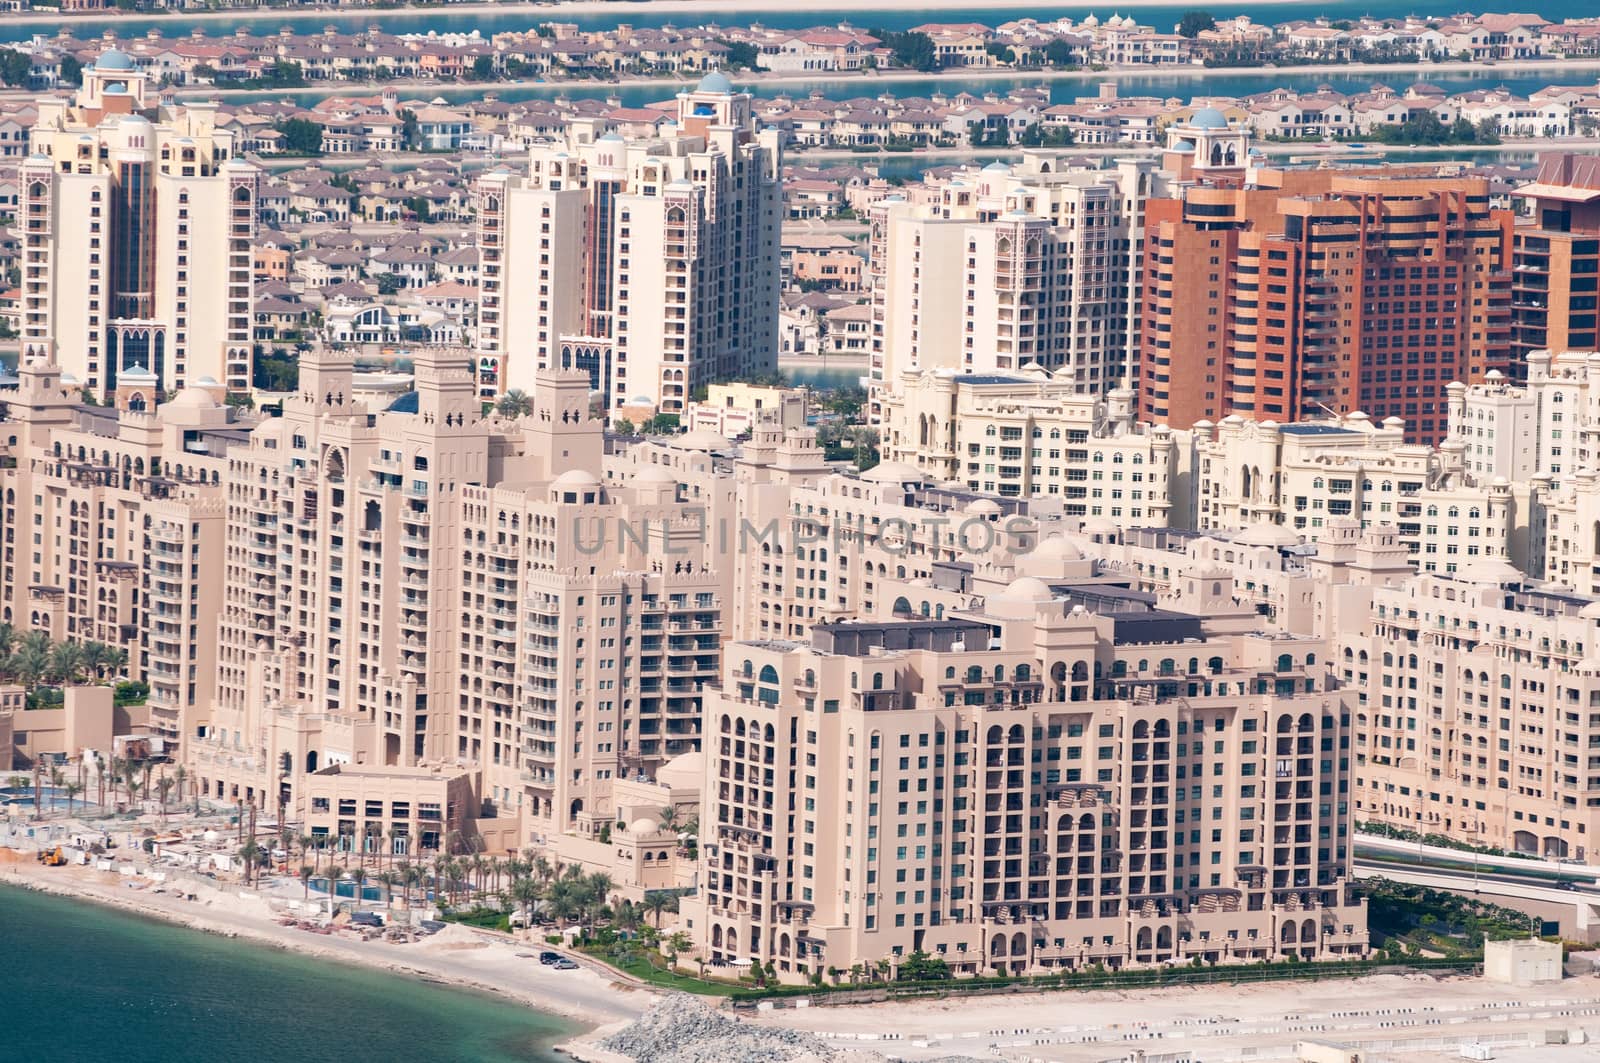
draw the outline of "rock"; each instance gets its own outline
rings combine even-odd
[[[886,1063],[883,1056],[851,1046],[847,1048],[798,1031],[746,1023],[719,1012],[700,999],[686,994],[663,995],[647,1014],[600,1042],[602,1047],[643,1063]],[[950,1063],[963,1063],[960,1057],[950,1057]]]

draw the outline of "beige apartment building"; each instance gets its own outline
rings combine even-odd
[[[769,640],[729,644],[722,691],[707,706],[706,792],[700,822],[705,865],[701,895],[685,910],[711,959],[771,962],[786,982],[854,964],[899,963],[918,952],[945,959],[957,974],[1033,972],[1173,963],[1352,958],[1367,953],[1366,910],[1348,888],[1349,810],[1344,795],[1352,728],[1349,700],[1330,673],[1326,641],[1264,629],[1252,609],[1236,605],[1225,577],[1210,567],[1192,568],[1165,602],[1097,576],[1091,561],[1058,559],[1064,577],[984,581],[974,606],[943,618],[816,625],[809,641]]]
[[[523,177],[497,168],[476,183],[480,289],[478,391],[488,398],[514,387],[529,390],[537,370],[557,368],[585,370],[607,410],[630,403],[682,414],[699,385],[775,371],[778,346],[775,311],[778,303],[781,150],[776,130],[757,130],[748,93],[736,92],[723,74],[713,71],[693,90],[680,94],[677,118],[664,136],[629,140],[603,122],[575,121],[562,143],[534,146]]]
[[[22,631],[42,631],[55,640],[100,641],[127,653],[129,677],[148,682],[151,730],[171,740],[190,733],[214,697],[217,656],[215,632],[223,600],[223,486],[227,450],[243,443],[246,433],[222,403],[221,385],[192,386],[174,402],[140,410],[80,406],[77,388],[64,384],[60,368],[45,362],[23,362],[2,439],[6,461],[0,465],[5,537],[0,563],[0,619]]]
[[[1526,853],[1593,861],[1600,815],[1600,599],[1534,583],[1502,560],[1483,559],[1456,572],[1403,574],[1404,547],[1392,529],[1376,529],[1364,538],[1347,526],[1320,544],[1311,564],[1323,599],[1319,621],[1335,651],[1341,680],[1354,694],[1355,742],[1351,787],[1355,819]]]
[[[1085,394],[1068,370],[1049,371],[1036,367],[1011,373],[959,374],[948,371],[909,371],[901,375],[895,390],[880,399],[883,458],[919,468],[939,482],[954,481],[975,492],[1006,497],[1046,497],[1060,501],[1064,515],[1110,519],[1119,524],[1188,527],[1190,523],[1192,451],[1191,433],[1136,422],[1133,391],[1120,385],[1103,394]]]
[[[1195,526],[1200,529],[1270,528],[1286,547],[1317,540],[1330,522],[1352,517],[1365,523],[1394,525],[1419,571],[1450,573],[1481,559],[1499,559],[1528,569],[1537,552],[1530,535],[1534,506],[1530,484],[1497,479],[1482,481],[1464,468],[1468,443],[1453,433],[1436,447],[1405,442],[1404,422],[1391,417],[1380,425],[1358,412],[1331,420],[1281,425],[1271,421],[1253,422],[1232,414],[1215,425],[1203,421],[1195,425]]]
[[[907,370],[940,370],[977,374],[1012,371],[1034,364],[1056,373],[1087,395],[1135,383],[1137,330],[1127,328],[1138,302],[1138,267],[1145,199],[1160,193],[1162,177],[1149,160],[1120,161],[1112,168],[1063,167],[1058,152],[1025,150],[1021,162],[966,169],[881,199],[869,211],[869,280],[872,291],[873,327],[870,367],[874,408]]]
[[[309,796],[336,784],[318,780],[335,766],[370,790],[387,778],[469,788],[455,832],[511,850],[569,831],[591,836],[611,820],[618,781],[647,779],[672,758],[699,751],[700,687],[716,678],[730,589],[724,569],[712,564],[702,505],[674,475],[654,465],[604,480],[603,421],[590,416],[588,375],[580,371],[545,371],[537,376],[532,414],[515,421],[481,417],[469,352],[418,352],[415,390],[377,411],[352,398],[351,356],[318,348],[302,356],[299,389],[230,456],[224,474],[227,539],[216,698],[189,738],[188,757],[202,794],[282,808],[292,820],[311,813]],[[400,852],[432,849],[442,834],[409,829]],[[395,835],[393,811],[371,819],[377,835]],[[331,813],[318,822],[344,835],[345,818]]]
[[[52,360],[88,393],[106,402],[125,374],[154,376],[153,399],[211,379],[240,394],[252,387],[253,244],[259,172],[236,155],[233,132],[217,126],[214,102],[160,108],[147,75],[127,55],[112,48],[83,70],[82,85],[73,99],[41,98],[31,140],[33,154],[21,163],[19,212],[22,240],[22,358]]]

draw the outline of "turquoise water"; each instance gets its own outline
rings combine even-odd
[[[321,961],[141,918],[113,910],[11,888],[0,888],[0,951],[8,966],[0,996],[0,1060],[76,1063],[196,1063],[334,1060],[344,1063],[551,1063],[559,1058],[548,1046],[572,1031],[559,1020],[495,997]]]
[[[126,38],[158,27],[166,37],[185,36],[197,26],[213,37],[231,33],[238,27],[262,34],[287,26],[299,32],[316,32],[331,24],[342,27],[376,25],[392,33],[469,32],[476,28],[486,37],[498,32],[525,30],[543,21],[561,21],[592,30],[624,23],[642,27],[720,23],[725,25],[758,24],[781,29],[849,22],[857,27],[902,30],[927,22],[957,23],[973,21],[992,26],[1020,18],[1052,19],[1067,15],[1079,20],[1091,12],[1103,19],[1118,10],[1115,0],[1091,4],[1053,4],[1007,8],[874,11],[869,3],[855,7],[795,5],[785,10],[753,12],[748,15],[634,8],[620,2],[601,12],[569,13],[555,5],[533,12],[463,12],[440,9],[393,11],[240,14],[236,17],[198,20],[183,17],[77,18],[62,20],[80,39],[110,28]],[[1261,24],[1322,15],[1334,20],[1389,13],[1365,0],[1328,0],[1317,5],[1235,2],[1160,5],[1123,10],[1142,23],[1168,33],[1186,11],[1202,7],[1218,17],[1247,14]],[[1574,0],[1545,0],[1524,6],[1553,21],[1593,15],[1592,5]],[[1411,0],[1406,13],[1427,16],[1455,15],[1463,6],[1459,0]],[[54,26],[0,22],[0,40],[25,40],[38,32],[54,32]]]

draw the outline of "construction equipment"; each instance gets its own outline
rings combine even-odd
[[[41,850],[36,854],[36,860],[49,867],[66,866],[67,860],[62,848],[57,846],[53,848]]]

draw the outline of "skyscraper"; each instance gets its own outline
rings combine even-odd
[[[1511,214],[1490,208],[1487,179],[1440,176],[1421,168],[1222,170],[1214,180],[1196,165],[1197,183],[1183,185],[1178,197],[1149,203],[1143,270],[1143,333],[1139,412],[1144,419],[1181,428],[1236,413],[1255,420],[1298,421],[1327,413],[1363,411],[1375,418],[1403,417],[1412,441],[1438,442],[1447,428],[1445,385],[1455,379],[1473,383],[1511,364]],[[1211,128],[1204,110],[1169,131],[1173,149],[1194,149],[1193,139]]]
[[[233,392],[251,386],[251,311],[253,287],[250,246],[254,233],[258,170],[234,156],[233,133],[215,127],[215,105],[198,103],[163,111],[150,98],[146,75],[123,53],[112,49],[83,71],[83,85],[73,100],[41,100],[30,156],[21,167],[23,358],[52,358],[91,395],[108,398],[124,374],[154,378],[153,399],[192,383],[220,382]]]
[[[697,384],[772,371],[776,367],[780,151],[776,131],[757,131],[749,94],[735,92],[725,76],[712,72],[693,91],[680,94],[676,123],[660,138],[628,140],[598,121],[576,121],[568,128],[565,143],[533,148],[526,177],[499,170],[481,177],[476,190],[480,255],[479,392],[486,398],[512,388],[528,389],[537,369],[584,369],[608,407],[643,399],[665,413],[683,413]]]
[[[882,416],[875,396],[900,388],[899,374],[915,370],[945,369],[966,373],[1015,370],[1032,363],[1062,374],[1084,393],[1100,395],[1132,377],[1137,330],[1129,325],[1136,307],[1138,249],[1144,202],[1162,180],[1150,162],[1124,161],[1112,170],[1062,166],[1056,152],[1026,152],[1018,164],[994,163],[977,172],[965,171],[874,204],[870,224],[873,321],[871,360],[875,416]]]

